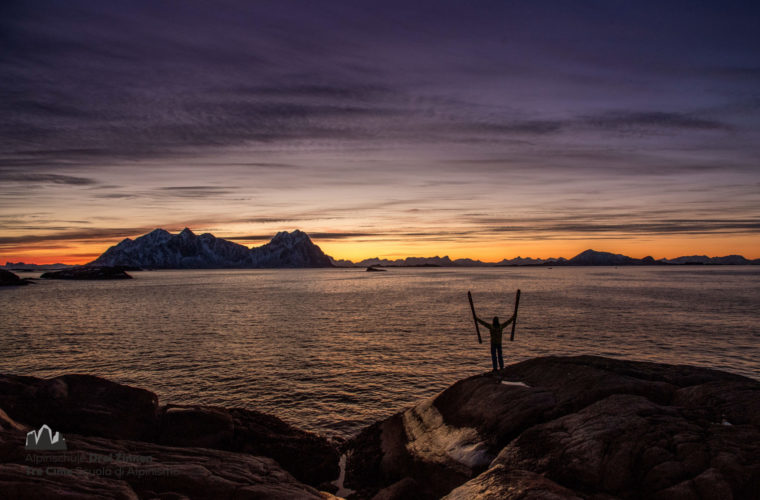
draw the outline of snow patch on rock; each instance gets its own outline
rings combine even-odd
[[[504,380],[500,382],[502,383],[500,384],[511,386],[516,386],[529,388],[530,386],[520,381],[508,381]]]

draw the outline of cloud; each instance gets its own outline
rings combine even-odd
[[[3,111],[8,115],[12,116],[17,115],[24,115],[38,118],[44,120],[48,120],[60,118],[79,119],[88,119],[95,118],[96,115],[83,108],[75,106],[63,100],[63,96],[58,95],[48,100],[21,99],[5,101],[2,107]]]
[[[561,217],[553,218],[516,218],[510,221],[512,224],[504,226],[494,225],[489,227],[489,224],[499,221],[496,219],[482,219],[476,222],[484,231],[492,233],[517,233],[534,235],[545,234],[553,234],[558,240],[573,233],[591,237],[596,234],[617,234],[626,236],[687,234],[692,235],[725,234],[747,234],[760,233],[760,220],[732,219],[707,219],[699,220],[677,219],[669,219],[641,222],[624,222],[632,217],[622,215],[617,217],[621,222],[600,222],[597,217],[567,217],[563,221]],[[605,214],[600,217],[610,219],[609,215]]]
[[[325,241],[349,239],[368,237],[382,236],[386,233],[364,232],[313,232],[309,231],[307,233],[311,239]],[[234,236],[225,237],[225,239],[234,240],[270,240],[275,234],[254,234],[256,235]]]
[[[96,194],[95,197],[105,199],[127,199],[139,197],[135,194],[123,193],[106,193],[104,194]]]
[[[155,228],[143,227],[137,227],[133,228],[100,228],[84,230],[74,230],[43,234],[38,233],[16,236],[0,236],[0,247],[15,246],[26,244],[32,244],[49,241],[83,241],[87,240],[96,241],[105,241],[113,239],[130,237],[148,232]]]
[[[323,240],[404,240],[518,236],[548,238],[560,231],[568,238],[600,235],[697,234],[757,230],[742,214],[756,213],[760,121],[757,112],[758,38],[755,22],[758,6],[723,7],[717,17],[709,6],[692,6],[685,18],[682,7],[646,1],[624,9],[604,4],[586,7],[554,2],[422,6],[406,2],[373,6],[345,2],[326,7],[312,3],[224,1],[224,7],[139,1],[126,6],[82,0],[43,3],[12,2],[0,8],[3,55],[0,66],[0,190],[4,211],[48,210],[48,217],[89,218],[98,223],[129,227],[170,217],[253,237],[274,225],[311,226]],[[519,213],[525,205],[543,207],[549,218],[458,217],[453,213]],[[29,200],[26,187],[40,184],[56,195]],[[652,204],[676,208],[673,213],[654,215],[635,208]],[[235,194],[256,194],[255,200],[233,200]],[[656,18],[662,30],[641,29]],[[65,239],[71,231],[47,231]]]
[[[527,120],[525,121],[485,123],[455,124],[450,128],[484,133],[502,135],[543,135],[556,133],[562,130],[567,123],[563,121],[537,120]]]
[[[244,86],[228,88],[222,88],[218,90],[239,96],[277,98],[290,99],[294,98],[317,99],[324,99],[328,101],[338,100],[343,102],[350,101],[373,101],[380,97],[392,97],[396,90],[387,85],[369,84],[358,84],[353,86],[330,84],[289,84],[277,86]]]
[[[290,163],[278,162],[228,162],[224,163],[217,163],[213,165],[218,166],[243,167],[249,167],[257,169],[287,170],[304,168],[303,166]]]
[[[754,80],[756,81],[760,79],[760,66],[731,66],[723,65],[721,66],[712,66],[705,68],[701,68],[701,71],[709,73],[713,75],[720,76],[741,81],[748,80]]]
[[[229,187],[207,186],[170,186],[166,187],[161,187],[156,190],[162,194],[172,197],[183,198],[212,197],[222,196],[235,193],[235,190]]]
[[[60,184],[76,186],[84,186],[93,185],[98,183],[95,179],[89,178],[66,175],[54,174],[32,173],[21,173],[10,171],[0,171],[0,181],[7,182],[38,184]]]
[[[579,123],[604,130],[622,131],[634,129],[675,129],[705,131],[714,130],[723,130],[728,131],[734,129],[729,124],[717,120],[701,118],[693,115],[683,113],[656,111],[610,111],[582,117]]]

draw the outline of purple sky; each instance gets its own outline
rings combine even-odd
[[[0,10],[0,256],[44,260],[88,255],[119,239],[157,227],[195,229],[253,244],[283,229],[303,228],[337,258],[441,254],[492,259],[528,253],[540,257],[588,247],[670,257],[687,252],[732,252],[760,258],[760,201],[760,4],[753,2],[372,2],[47,2],[5,1]]]

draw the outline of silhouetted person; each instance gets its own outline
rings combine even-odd
[[[491,355],[494,372],[497,370],[497,353],[498,355],[498,368],[500,369],[504,367],[502,351],[502,335],[503,331],[514,319],[514,315],[504,323],[500,323],[497,316],[494,317],[492,323],[486,322],[479,318],[476,318],[478,322],[488,328],[490,332],[491,346]]]

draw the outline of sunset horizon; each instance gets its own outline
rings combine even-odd
[[[79,250],[58,254],[44,246],[40,249],[41,255],[35,257],[34,246],[25,252],[3,254],[0,258],[0,265],[6,262],[19,262],[38,265],[58,263],[70,265],[83,265],[94,260],[109,248],[126,238],[134,239],[156,229],[164,229],[172,233],[178,233],[186,227],[198,235],[206,233],[249,247],[265,245],[277,232],[302,230],[328,255],[336,260],[348,260],[354,262],[375,258],[395,260],[410,257],[449,257],[453,260],[467,258],[488,263],[493,263],[517,257],[543,259],[564,257],[568,259],[586,250],[592,249],[596,251],[620,254],[639,259],[650,256],[656,260],[695,255],[705,255],[709,257],[719,257],[731,255],[740,255],[750,260],[760,258],[760,254],[752,254],[757,248],[752,241],[747,242],[745,251],[735,251],[735,241],[711,240],[698,239],[699,244],[683,239],[656,246],[646,241],[624,243],[619,240],[609,239],[580,240],[559,244],[555,242],[547,244],[549,250],[532,242],[491,247],[487,240],[479,244],[469,241],[458,247],[411,242],[394,244],[365,242],[353,233],[340,233],[310,232],[301,228],[285,228],[274,230],[271,235],[237,236],[233,233],[228,236],[222,233],[180,225],[150,228],[138,233],[127,233],[123,236],[106,242],[101,240],[87,244],[77,241],[69,244],[78,245]],[[82,253],[82,248],[93,248],[92,253]],[[404,248],[409,249],[405,253],[398,250]],[[56,240],[60,244],[68,242]],[[660,251],[652,250],[659,247]]]

